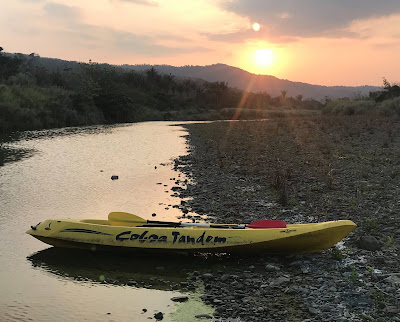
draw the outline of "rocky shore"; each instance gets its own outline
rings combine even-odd
[[[188,155],[175,160],[175,165],[189,177],[188,181],[176,180],[175,194],[187,199],[180,204],[185,217],[197,221],[196,215],[208,215],[208,221],[222,223],[247,223],[262,219],[277,219],[292,223],[317,222],[342,219],[352,219],[359,227],[334,248],[316,254],[281,256],[261,256],[229,259],[221,262],[220,268],[189,272],[188,283],[202,281],[206,287],[202,301],[215,306],[215,320],[267,321],[400,321],[400,263],[398,253],[400,229],[400,124],[399,119],[323,116],[276,119],[263,121],[220,122],[184,125],[190,133],[187,137],[191,150]]]

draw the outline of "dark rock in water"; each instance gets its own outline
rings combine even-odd
[[[196,315],[195,318],[200,319],[204,319],[202,318],[207,319],[212,319],[212,316],[211,316],[207,314],[198,314],[200,315]]]
[[[359,248],[371,251],[376,251],[382,249],[382,243],[378,241],[375,237],[371,236],[363,236],[359,238],[358,242],[358,246]]]
[[[175,297],[171,298],[172,301],[177,302],[184,302],[188,301],[188,296],[177,296],[179,297]]]
[[[111,180],[117,180],[119,177],[116,175],[112,175],[111,178]]]
[[[163,320],[164,314],[161,312],[156,313],[154,314],[154,318],[157,320]]]

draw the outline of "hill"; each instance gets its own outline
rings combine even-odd
[[[230,66],[223,64],[216,64],[207,66],[189,66],[177,67],[166,65],[155,65],[154,68],[162,73],[174,75],[180,77],[199,78],[210,82],[219,81],[223,81],[228,82],[229,86],[253,92],[267,92],[272,96],[280,96],[282,90],[286,90],[286,95],[294,97],[301,95],[305,98],[310,98],[322,100],[328,97],[333,99],[345,97],[364,96],[368,96],[369,92],[378,91],[383,88],[372,86],[359,86],[355,87],[345,86],[329,86],[315,85],[299,82],[294,82],[268,75],[256,75],[235,67]],[[122,65],[121,67],[138,71],[145,71],[153,65]]]
[[[231,66],[224,64],[216,64],[205,66],[186,66],[178,67],[167,65],[156,65],[140,64],[134,65],[124,64],[118,66],[128,70],[143,72],[153,67],[159,72],[163,74],[171,74],[179,78],[189,78],[205,80],[209,82],[222,81],[227,82],[229,86],[252,92],[266,92],[272,96],[280,96],[282,90],[286,91],[286,97],[295,97],[299,95],[306,99],[308,98],[322,101],[327,97],[334,99],[346,97],[351,98],[357,96],[368,96],[370,92],[380,91],[383,88],[375,86],[328,86],[316,85],[300,82],[295,82],[269,75],[256,75],[236,67]],[[81,63],[73,61],[69,61],[53,58],[48,58],[40,57],[40,64],[50,71],[78,68]]]

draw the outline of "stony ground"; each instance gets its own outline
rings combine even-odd
[[[175,193],[181,197],[192,197],[181,205],[186,218],[196,219],[193,214],[208,215],[209,221],[221,223],[247,223],[262,219],[279,219],[291,223],[300,223],[344,219],[353,220],[358,226],[354,232],[335,248],[313,255],[263,256],[244,258],[229,258],[219,271],[212,264],[208,270],[189,272],[188,283],[203,280],[205,287],[203,300],[216,308],[214,318],[218,320],[267,321],[400,321],[400,269],[398,253],[400,228],[400,120],[386,119],[351,117],[317,116],[313,117],[283,118],[265,121],[225,122],[186,125],[189,132],[187,139],[191,149],[190,154],[175,160],[175,167],[186,173],[190,178],[189,182],[176,181]]]

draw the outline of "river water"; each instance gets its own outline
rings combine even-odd
[[[184,175],[173,170],[172,159],[187,153],[184,129],[169,122],[147,122],[129,125],[86,127],[81,128],[25,132],[20,135],[18,140],[6,143],[3,147],[14,150],[20,159],[0,166],[0,306],[1,320],[66,321],[147,321],[158,312],[168,313],[175,310],[177,305],[169,299],[186,293],[179,285],[186,280],[185,269],[180,262],[172,259],[122,257],[122,255],[102,254],[55,249],[25,234],[29,226],[50,218],[91,218],[106,219],[109,212],[114,211],[130,212],[148,219],[174,220],[181,214],[179,209],[172,206],[180,204],[180,199],[172,196],[171,188],[177,179],[184,180]],[[112,175],[117,175],[119,180],[111,180]],[[170,319],[165,315],[164,320]]]

